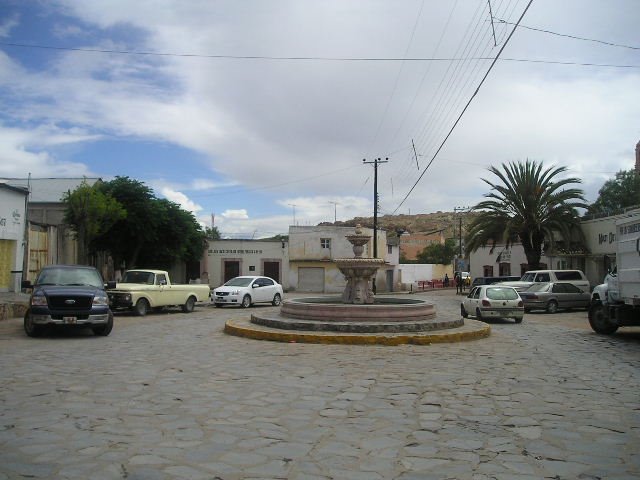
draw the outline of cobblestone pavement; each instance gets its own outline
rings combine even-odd
[[[525,315],[524,323],[494,321],[489,339],[451,344],[384,346],[318,345],[264,342],[224,335],[224,320],[248,315],[247,310],[200,307],[193,314],[167,313],[141,318],[119,314],[110,337],[96,337],[87,332],[53,333],[35,340],[24,336],[19,318],[0,322],[0,478],[105,479],[480,479],[636,479],[640,477],[640,329],[622,329],[612,337],[598,336],[589,329],[585,312]],[[457,315],[460,299],[450,292],[423,294],[437,303],[439,315]]]

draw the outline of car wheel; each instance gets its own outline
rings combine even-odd
[[[251,305],[251,298],[249,295],[245,295],[243,298],[241,305],[242,308],[249,308]]]
[[[524,312],[527,313],[531,312],[531,309],[530,308],[526,308],[525,307]]]
[[[476,313],[475,315],[477,320],[482,321],[483,321],[482,315],[480,309],[478,308],[476,308]]]
[[[461,304],[460,308],[461,312],[461,316],[464,318],[468,318],[468,314],[465,309],[463,305]]]
[[[107,336],[111,333],[113,326],[114,320],[112,312],[109,312],[108,320],[106,324],[104,325],[93,327],[92,328],[93,333],[97,336]]]
[[[140,316],[144,316],[148,313],[150,306],[147,300],[143,298],[140,298],[136,303],[134,307],[134,311],[136,315]]]
[[[193,312],[196,300],[194,296],[190,296],[184,305],[182,305],[182,311],[185,313],[189,313]]]
[[[275,294],[273,299],[272,304],[274,306],[279,306],[281,303],[281,298],[280,294]]]
[[[555,300],[551,300],[547,303],[546,308],[546,312],[550,314],[554,314],[557,312],[558,308],[558,304]]]
[[[588,316],[590,325],[594,331],[600,334],[612,334],[618,330],[618,326],[612,322],[608,317],[604,306],[600,303],[594,305],[590,308]]]
[[[24,329],[26,334],[30,337],[37,337],[41,336],[42,332],[42,326],[40,325],[34,324],[31,318],[30,311],[26,311],[24,318]]]
[[[523,319],[523,317],[515,317],[514,320],[516,324],[518,324],[522,323]]]

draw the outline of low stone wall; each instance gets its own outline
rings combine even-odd
[[[27,303],[17,302],[4,302],[0,304],[0,321],[9,319],[10,318],[19,318],[23,317],[27,308]]]

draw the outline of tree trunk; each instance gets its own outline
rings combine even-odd
[[[539,234],[534,234],[530,236],[523,234],[519,234],[521,241],[528,264],[528,270],[536,270],[540,269],[540,261],[542,252],[543,236]]]

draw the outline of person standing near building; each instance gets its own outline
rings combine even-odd
[[[449,286],[449,278],[447,273],[445,273],[444,282],[444,288],[448,288]]]

